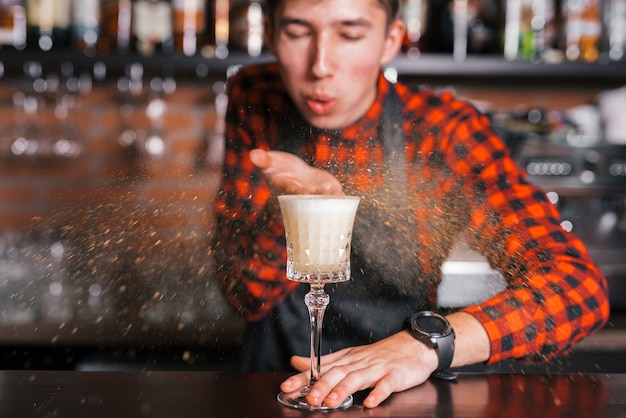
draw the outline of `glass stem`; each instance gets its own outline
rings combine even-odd
[[[305,303],[309,311],[311,331],[311,364],[310,387],[319,379],[321,369],[321,360],[322,326],[325,310],[330,301],[330,297],[324,290],[324,284],[320,285],[311,285],[310,290],[305,296]]]

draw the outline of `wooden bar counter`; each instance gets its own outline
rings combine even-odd
[[[512,418],[555,417],[571,418],[582,417],[626,417],[626,374],[493,374],[461,373],[456,383],[431,380],[420,386],[394,395],[376,409],[365,409],[360,405],[367,392],[355,394],[355,405],[346,410],[320,413],[293,410],[280,406],[276,400],[279,384],[289,374],[190,371],[109,371],[105,372],[55,371],[0,371],[0,417],[69,417],[106,418],[149,417],[187,418],[204,417],[231,418],[326,417],[330,418],[359,417],[504,417]]]

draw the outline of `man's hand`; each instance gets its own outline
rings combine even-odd
[[[424,383],[438,366],[438,357],[435,350],[418,341],[406,331],[402,331],[378,342],[368,345],[345,349],[322,357],[322,365],[321,376],[307,396],[307,401],[315,405],[323,403],[332,407],[338,406],[347,396],[364,389],[373,388],[362,404],[367,408],[372,408],[377,406],[395,392],[399,392]],[[463,312],[457,312],[446,316],[455,332],[455,352],[451,367],[457,367],[486,361],[490,354],[490,341],[482,324],[471,315]],[[309,383],[310,362],[309,358],[293,356],[291,361],[292,365],[303,373],[293,376],[282,383],[281,390],[289,393]]]
[[[365,407],[372,408],[377,406],[392,394],[421,384],[426,381],[437,366],[438,360],[436,352],[411,336],[406,330],[373,344],[345,349],[322,357],[322,375],[307,396],[307,401],[314,405],[325,404],[331,407],[339,406],[344,399],[355,392],[369,388],[373,388],[363,403]],[[293,367],[304,372],[291,377],[281,384],[281,390],[289,392],[307,384],[310,377],[310,358],[294,356],[291,360]]]
[[[262,170],[275,194],[311,194],[344,195],[341,184],[333,175],[326,171],[311,166],[293,154],[279,151],[267,151],[260,149],[255,149],[249,152],[249,156],[253,164]]]

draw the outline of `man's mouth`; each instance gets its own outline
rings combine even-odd
[[[333,108],[335,104],[335,100],[328,98],[314,97],[312,98],[308,98],[306,102],[310,110],[317,115],[321,115],[326,114]]]

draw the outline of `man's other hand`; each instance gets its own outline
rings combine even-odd
[[[313,167],[298,157],[289,153],[278,151],[268,151],[260,149],[255,149],[249,152],[249,156],[253,164],[262,170],[274,192],[276,195],[285,194],[309,194],[344,195],[341,183],[329,172]]]

